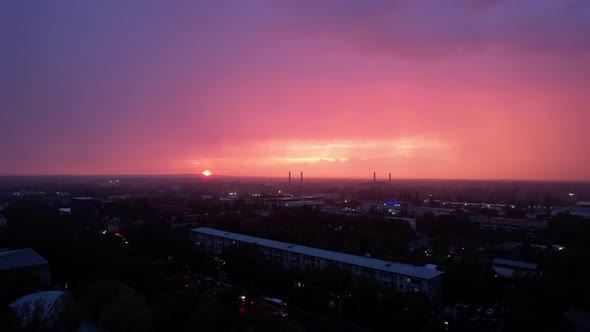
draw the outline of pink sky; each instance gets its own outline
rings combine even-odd
[[[0,35],[8,44],[8,56],[0,57],[0,86],[8,98],[0,98],[0,174],[162,174],[199,173],[208,168],[215,174],[242,176],[286,176],[287,172],[304,171],[308,177],[371,177],[374,170],[385,178],[390,171],[394,178],[437,178],[589,180],[590,104],[590,2],[574,0],[555,1],[443,0],[437,2],[360,0],[326,1],[225,1],[180,3],[103,1],[90,3],[58,1],[41,4],[11,1],[0,3],[0,18],[8,27]]]

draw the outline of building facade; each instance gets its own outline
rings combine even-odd
[[[264,255],[267,261],[271,261],[286,269],[295,269],[306,271],[325,268],[330,265],[334,265],[355,275],[368,277],[374,279],[382,286],[394,288],[402,292],[423,292],[434,301],[439,301],[441,293],[443,272],[434,269],[359,256],[309,247],[233,233],[205,227],[191,229],[191,238],[195,244],[214,254],[221,254],[225,247],[239,245],[256,245]]]
[[[537,264],[527,262],[517,261],[505,259],[497,259],[492,260],[492,267],[494,271],[498,274],[503,276],[507,278],[518,278],[526,276],[531,278],[537,274]]]
[[[97,199],[90,197],[72,197],[70,204],[70,213],[75,216],[92,216],[97,215],[101,205],[101,201]]]
[[[479,224],[482,231],[497,231],[499,230],[507,232],[528,231],[530,232],[546,230],[548,225],[546,220],[515,219],[481,216],[471,217],[472,222]]]
[[[264,199],[265,206],[268,208],[275,208],[300,207],[309,206],[316,207],[320,207],[324,206],[325,202],[325,197],[281,197],[279,198],[272,198]]]

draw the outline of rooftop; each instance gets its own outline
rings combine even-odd
[[[308,196],[304,197],[286,197],[268,198],[264,200],[270,201],[274,200],[275,201],[290,201],[309,200],[315,200],[324,199],[324,197],[318,196]]]
[[[95,200],[95,198],[91,197],[81,196],[79,197],[72,197],[72,199],[79,200]]]
[[[517,268],[525,269],[530,270],[536,270],[537,268],[537,264],[526,262],[503,259],[499,259],[497,258],[493,260],[492,264],[494,265],[498,265]]]
[[[192,229],[191,231],[194,232],[216,236],[233,240],[296,253],[314,257],[319,257],[327,260],[359,266],[376,270],[399,274],[422,279],[431,279],[443,274],[443,272],[424,267],[370,258],[332,251],[303,246],[261,238],[241,234],[237,234],[215,229],[204,227]]]
[[[506,242],[498,244],[494,246],[494,249],[498,250],[515,249],[523,245],[522,244],[521,242],[516,242],[512,241],[510,242]]]
[[[48,264],[48,263],[44,258],[39,255],[33,250],[29,248],[24,249],[3,251],[0,251],[0,271],[5,270],[16,269],[26,267]]]

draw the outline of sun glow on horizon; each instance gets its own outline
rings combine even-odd
[[[211,176],[212,174],[213,173],[209,170],[208,169],[204,170],[201,174],[207,177]]]

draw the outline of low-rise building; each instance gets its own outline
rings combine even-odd
[[[411,218],[393,217],[386,217],[386,220],[397,221],[397,220],[401,221],[406,222],[409,227],[415,232],[416,232],[416,220],[415,218]]]
[[[501,259],[497,258],[492,261],[492,267],[496,273],[505,277],[510,278],[515,278],[527,276],[532,276],[536,275],[537,271],[537,264],[527,262],[517,261],[505,259]]]
[[[72,197],[70,204],[70,212],[72,215],[79,216],[95,215],[97,214],[101,204],[100,200],[90,197]]]
[[[472,216],[471,221],[479,224],[482,231],[497,231],[499,230],[507,232],[526,231],[542,231],[547,229],[547,220],[514,219],[510,218],[503,218],[483,216]]]
[[[37,279],[45,285],[50,285],[51,281],[51,275],[48,262],[33,250],[29,248],[24,249],[0,251],[0,276],[7,279],[14,280],[23,277],[32,277]]]
[[[407,213],[410,215],[417,216],[415,217],[426,215],[424,214],[432,213],[432,215],[436,217],[446,215],[450,215],[454,213],[454,211],[452,208],[440,207],[431,207],[421,206],[409,205],[407,208]]]
[[[553,207],[551,213],[552,217],[555,217],[560,214],[564,214],[578,216],[585,219],[590,219],[590,207],[581,205],[580,206],[562,207]]]
[[[278,198],[272,198],[264,199],[264,203],[268,208],[283,207],[293,207],[316,206],[321,207],[325,205],[325,197],[280,197]]]
[[[60,215],[63,216],[67,216],[71,215],[71,208],[59,208],[58,210]]]
[[[292,244],[240,234],[232,233],[216,229],[203,227],[191,229],[191,239],[199,246],[215,254],[220,254],[225,247],[236,245],[254,245],[260,248],[266,259],[280,265],[286,269],[296,269],[305,271],[324,268],[330,265],[335,265],[356,275],[370,277],[383,286],[394,288],[403,292],[422,292],[428,295],[432,300],[437,301],[441,294],[443,272],[424,267],[376,259]]]
[[[520,257],[522,246],[522,242],[503,242],[505,243],[498,244],[492,247],[491,253],[493,257],[510,259],[514,259]]]

